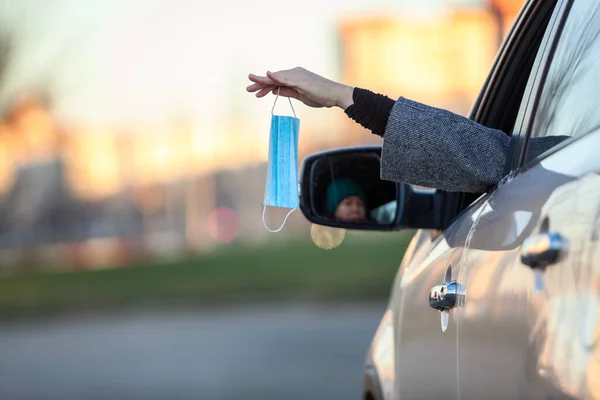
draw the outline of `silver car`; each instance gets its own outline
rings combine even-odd
[[[346,229],[383,230],[416,229],[391,288],[388,306],[372,341],[364,367],[364,399],[600,399],[600,0],[533,0],[526,3],[507,38],[470,113],[470,118],[488,127],[502,130],[512,137],[505,171],[507,177],[484,193],[472,194],[441,191],[380,180],[379,175],[380,146],[336,149],[306,157],[301,168],[301,210],[307,219],[317,224]],[[368,195],[368,211],[363,220],[345,221],[334,217],[324,205],[326,188],[337,176],[357,181]],[[526,156],[531,137],[569,135],[568,139],[532,160]]]

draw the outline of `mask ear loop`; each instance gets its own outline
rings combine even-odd
[[[266,205],[263,206],[262,219],[263,225],[268,232],[275,233],[280,232],[283,228],[286,222],[289,217],[296,209],[296,208],[292,209],[288,212],[281,225],[278,229],[273,230],[266,226],[265,217]],[[280,91],[281,86],[278,86],[277,93],[271,112],[271,115],[274,115],[274,110]],[[295,118],[297,118],[293,105],[290,98],[288,96],[288,100]]]
[[[281,87],[279,85],[278,87],[276,97],[271,111],[271,115],[274,115],[274,110],[277,100],[278,99]],[[288,100],[293,113],[295,118],[297,118],[295,111],[295,110],[291,101],[291,98],[289,97],[288,96]]]
[[[266,224],[265,220],[265,216],[266,206],[263,206],[262,219],[263,224],[266,230],[272,233],[276,233],[281,231],[283,228],[289,216],[296,210],[295,208],[290,210],[287,214],[284,220],[279,228],[275,230],[270,229]]]

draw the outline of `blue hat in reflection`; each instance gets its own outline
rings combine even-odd
[[[330,215],[334,215],[336,207],[344,199],[351,196],[358,196],[365,204],[365,196],[363,190],[357,183],[350,179],[346,178],[340,178],[331,182],[327,188],[327,210]]]

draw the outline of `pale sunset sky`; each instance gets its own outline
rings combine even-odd
[[[0,26],[16,34],[16,50],[5,88],[9,96],[39,85],[50,90],[56,111],[64,121],[107,124],[123,123],[130,124],[160,123],[179,113],[212,124],[231,117],[267,129],[273,99],[256,99],[245,91],[248,72],[263,74],[267,69],[276,70],[300,65],[333,79],[338,78],[339,56],[336,33],[337,25],[343,17],[368,13],[414,12],[416,18],[434,14],[445,6],[460,4],[478,4],[484,0],[304,0],[300,1],[260,0],[207,1],[202,0],[0,0]],[[335,111],[310,110],[302,105],[296,110],[300,118],[327,121]]]

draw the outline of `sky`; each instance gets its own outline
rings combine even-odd
[[[344,15],[408,11],[415,12],[415,18],[430,15],[451,4],[478,4],[479,0],[349,0],[339,1],[305,0],[296,2],[276,0],[237,0],[208,2],[203,0],[0,0],[0,26],[15,32],[17,49],[6,87],[7,94],[15,94],[37,86],[48,88],[54,101],[55,110],[67,121],[108,124],[157,123],[179,114],[192,115],[196,118],[216,121],[233,116],[250,122],[258,116],[268,116],[272,105],[270,99],[257,100],[245,91],[248,72],[263,74],[267,70],[287,69],[299,65],[336,80],[339,68],[337,43],[335,35],[336,23]]]

